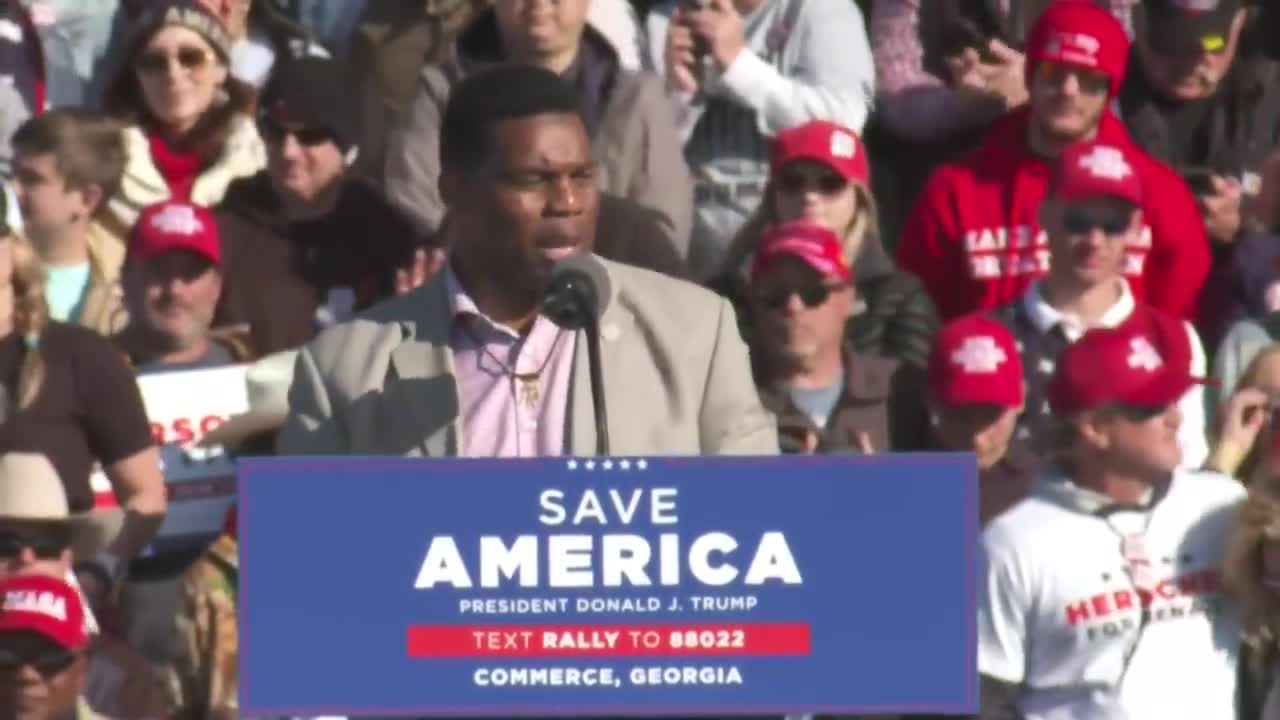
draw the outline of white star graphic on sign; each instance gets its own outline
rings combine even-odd
[[[636,468],[640,470],[645,470],[647,467],[647,461],[641,459],[636,462]]]
[[[623,460],[619,461],[619,466],[621,470],[629,470],[631,466],[630,460]]]
[[[595,469],[595,464],[593,460],[588,460],[585,464],[585,468],[590,471]]]
[[[602,464],[604,470],[611,470],[613,467],[613,462],[610,460],[605,460]]]
[[[567,460],[567,466],[569,470],[576,470],[578,465],[576,460]]]

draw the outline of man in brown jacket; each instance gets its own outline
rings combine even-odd
[[[419,275],[409,285],[421,282],[430,250],[422,245],[423,236],[407,216],[396,208],[371,184],[351,176],[350,165],[359,154],[360,110],[350,101],[351,79],[339,62],[309,57],[288,63],[277,72],[263,94],[259,124],[267,152],[267,168],[259,174],[233,182],[215,213],[224,250],[223,289],[215,318],[214,327],[246,326],[256,355],[265,355],[304,344],[322,329],[397,293],[401,289],[403,272]]]
[[[564,0],[556,4],[548,17],[526,17],[516,0],[497,0],[493,8],[474,19],[458,38],[444,63],[422,69],[417,94],[388,138],[385,181],[389,198],[429,230],[437,229],[445,213],[437,182],[440,173],[439,136],[442,111],[453,85],[482,66],[506,62],[534,64],[554,71],[575,87],[582,98],[600,189],[652,208],[662,215],[667,236],[683,258],[687,256],[693,201],[691,179],[676,130],[671,104],[659,79],[623,69],[615,49],[604,36],[586,23],[588,0]]]
[[[752,265],[749,292],[753,322],[752,357],[763,404],[778,417],[780,442],[783,452],[818,453],[867,453],[891,451],[917,442],[926,433],[922,397],[913,391],[912,372],[898,361],[849,349],[844,331],[856,304],[851,267],[843,255],[838,235],[823,226],[797,221],[769,228],[762,236]]]

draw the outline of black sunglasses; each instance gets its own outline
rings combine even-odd
[[[777,185],[780,191],[789,194],[798,194],[806,191],[811,187],[815,187],[821,194],[832,195],[845,189],[849,184],[846,179],[834,173],[824,173],[820,175],[811,183],[808,177],[800,173],[783,171],[777,178]]]
[[[1075,206],[1069,206],[1063,212],[1063,225],[1066,231],[1072,234],[1088,234],[1096,228],[1101,230],[1108,235],[1120,235],[1129,229],[1131,220],[1128,213],[1115,211],[1103,211]]]
[[[138,57],[136,63],[139,70],[148,74],[159,73],[168,70],[172,58],[176,60],[180,67],[188,71],[199,69],[209,62],[210,57],[208,52],[201,48],[185,46],[179,48],[173,56],[159,50],[145,52]]]
[[[797,295],[807,308],[815,308],[825,303],[834,291],[841,289],[846,285],[837,283],[838,284],[815,284],[802,287],[784,287],[765,291],[757,294],[759,301],[765,306],[772,309],[780,309],[787,305],[792,295]]]
[[[319,127],[309,127],[287,128],[269,116],[265,116],[259,119],[260,134],[265,142],[269,144],[279,144],[288,136],[292,136],[301,145],[305,147],[314,147],[335,140],[335,134],[327,128]]]
[[[0,531],[0,560],[12,560],[21,556],[23,550],[30,549],[33,555],[42,560],[58,560],[70,546],[71,539],[69,530],[49,529],[50,530],[18,532],[7,530]]]
[[[38,647],[26,648],[22,653],[10,648],[0,647],[0,672],[15,672],[24,667],[32,667],[46,677],[56,676],[66,670],[76,659],[77,653],[45,643],[45,647]]]

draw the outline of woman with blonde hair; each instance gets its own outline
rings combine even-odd
[[[20,235],[5,230],[0,236],[0,414],[0,452],[35,452],[49,457],[63,483],[71,514],[88,514],[96,505],[89,478],[96,464],[102,467],[125,517],[120,531],[110,543],[77,541],[76,569],[90,602],[99,603],[121,579],[125,564],[139,553],[158,531],[166,512],[166,491],[143,402],[134,378],[121,355],[107,339],[87,329],[50,320],[45,294],[45,270],[30,243]],[[79,527],[81,535],[93,535],[96,527]]]
[[[1280,685],[1276,681],[1280,652],[1280,486],[1280,476],[1270,476],[1267,481],[1254,484],[1236,519],[1223,562],[1223,588],[1234,603],[1241,623],[1242,641],[1238,662],[1237,711],[1239,720],[1280,720]]]
[[[119,189],[110,200],[102,223],[122,244],[142,207],[173,199],[204,206],[216,206],[233,180],[256,174],[266,163],[265,150],[253,119],[255,89],[230,75],[231,36],[221,19],[199,0],[160,0],[150,3],[130,28],[131,35],[114,60],[117,66],[102,100],[104,111],[126,125],[124,137],[128,162]]]
[[[912,275],[898,271],[881,243],[874,200],[870,191],[869,166],[865,148],[855,132],[826,121],[812,121],[780,132],[770,147],[770,177],[760,205],[729,246],[723,266],[709,285],[736,302],[744,324],[750,322],[745,296],[746,274],[761,234],[767,227],[797,219],[820,224],[841,235],[845,259],[854,269],[854,282],[859,302],[848,328],[848,338],[854,350],[898,359],[917,368],[925,368],[932,339],[940,325],[936,309],[922,284]]]

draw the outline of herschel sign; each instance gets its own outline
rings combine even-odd
[[[781,713],[792,712],[977,712],[971,550],[976,536],[976,466],[968,454],[914,457],[546,459],[542,460],[254,459],[241,463],[242,705],[248,715],[584,715]]]

